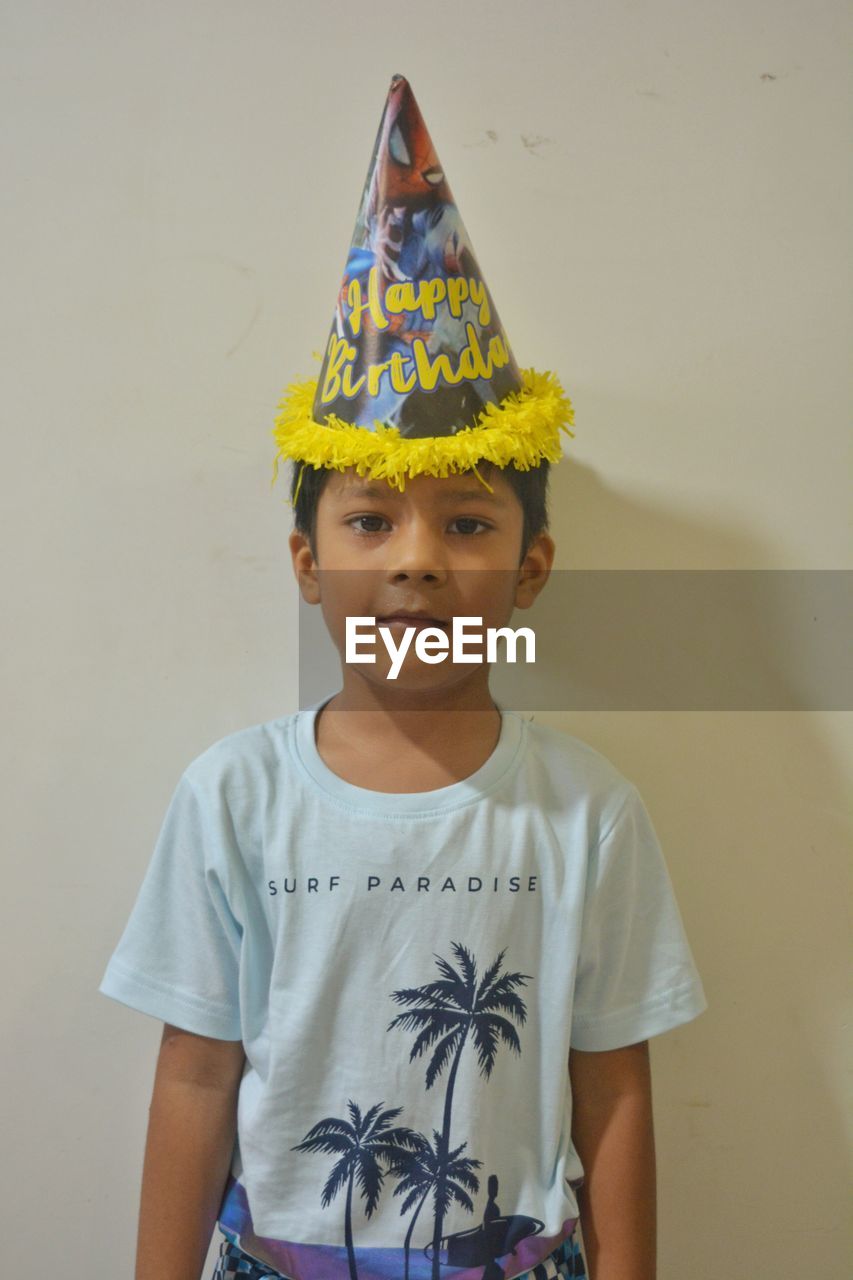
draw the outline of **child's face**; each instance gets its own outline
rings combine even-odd
[[[332,471],[318,501],[315,533],[316,561],[306,536],[296,531],[289,537],[294,569],[304,600],[321,605],[328,630],[341,655],[345,678],[363,679],[399,689],[430,691],[470,682],[488,684],[488,666],[484,663],[453,663],[450,654],[442,663],[422,663],[411,644],[396,681],[386,680],[392,662],[379,634],[368,651],[376,654],[376,664],[345,664],[346,618],[350,616],[386,618],[398,612],[423,613],[443,624],[449,636],[453,616],[483,618],[482,628],[507,626],[515,608],[528,608],[545,583],[553,560],[554,544],[548,534],[537,535],[519,565],[524,515],[517,495],[499,471],[488,474],[491,494],[472,472],[443,478],[421,475],[408,480],[402,494],[385,481],[367,480],[350,468],[345,472]],[[407,622],[393,625],[394,644],[400,646]]]

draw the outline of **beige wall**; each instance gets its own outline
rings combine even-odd
[[[558,370],[576,405],[577,435],[553,485],[559,567],[849,568],[849,397],[842,374],[849,333],[846,7],[837,0],[605,3],[329,4],[35,0],[4,6],[4,293],[3,490],[6,624],[4,788],[4,1262],[89,1280],[88,1252],[130,1275],[143,1141],[160,1024],[97,995],[96,987],[134,899],[172,788],[188,760],[225,732],[295,709],[295,589],[290,576],[284,484],[270,491],[272,415],[285,382],[316,370],[310,354],[324,343],[387,81],[398,70],[411,79],[519,361]],[[641,788],[664,847],[711,1009],[697,1021],[652,1042],[659,1168],[660,1280],[772,1280],[801,1273],[837,1280],[850,1273],[843,1210],[847,1172],[843,950],[852,727],[850,714],[625,713],[542,716],[599,747]]]

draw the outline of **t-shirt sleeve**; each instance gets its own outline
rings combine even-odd
[[[642,1041],[695,1018],[708,1007],[703,987],[688,943],[670,877],[653,825],[636,787],[629,783],[629,790],[613,823],[590,856],[572,1014],[571,1047],[588,1051],[609,1050]]]
[[[152,857],[125,929],[106,969],[98,991],[137,1010],[197,1034],[222,1039],[241,1040],[239,993],[239,965],[242,931],[227,897],[229,842],[234,837],[213,804],[203,801],[185,772],[173,795]]]

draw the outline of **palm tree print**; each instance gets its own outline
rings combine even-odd
[[[437,1149],[448,1157],[439,1161],[434,1190],[435,1211],[433,1237],[432,1280],[440,1280],[440,1248],[444,1218],[450,1203],[446,1185],[449,1156],[453,1091],[464,1047],[470,1038],[476,1048],[480,1073],[486,1080],[490,1077],[501,1040],[520,1056],[521,1046],[511,1018],[524,1025],[527,1009],[515,990],[533,975],[501,972],[505,948],[478,982],[475,959],[463,945],[453,942],[452,948],[459,966],[458,971],[442,957],[435,957],[442,978],[418,988],[406,988],[391,993],[395,1002],[410,1007],[389,1023],[388,1031],[397,1026],[419,1032],[410,1052],[411,1062],[435,1045],[426,1072],[426,1089],[430,1089],[447,1065],[451,1063],[446,1088],[442,1132],[437,1137]]]
[[[409,1280],[409,1264],[412,1234],[419,1214],[430,1193],[436,1191],[440,1170],[444,1171],[445,1198],[449,1204],[451,1198],[470,1212],[474,1212],[474,1205],[465,1188],[475,1193],[479,1190],[479,1180],[472,1171],[483,1162],[461,1156],[467,1142],[448,1153],[443,1147],[441,1134],[433,1130],[434,1145],[422,1134],[416,1134],[416,1145],[412,1151],[406,1153],[393,1171],[399,1179],[392,1195],[407,1195],[400,1209],[401,1216],[418,1204],[407,1229],[404,1245],[404,1280]]]
[[[400,1107],[382,1111],[382,1103],[376,1104],[363,1117],[359,1108],[352,1100],[348,1100],[350,1121],[334,1117],[327,1117],[316,1124],[293,1150],[328,1153],[340,1156],[324,1186],[321,1204],[326,1208],[342,1188],[346,1185],[345,1237],[349,1266],[350,1280],[358,1280],[352,1225],[353,1190],[356,1180],[365,1204],[366,1217],[370,1218],[378,1206],[385,1172],[397,1167],[409,1151],[415,1150],[422,1136],[405,1127],[389,1128],[390,1122],[402,1111]]]

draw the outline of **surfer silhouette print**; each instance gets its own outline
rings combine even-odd
[[[369,1219],[378,1207],[386,1175],[396,1180],[393,1196],[404,1196],[399,1213],[409,1218],[403,1242],[403,1280],[427,1276],[439,1280],[442,1268],[464,1268],[467,1276],[482,1267],[481,1280],[502,1280],[506,1273],[496,1259],[515,1252],[520,1242],[543,1231],[543,1222],[523,1215],[501,1216],[496,1201],[498,1176],[489,1174],[487,1200],[480,1225],[444,1236],[443,1227],[449,1208],[455,1205],[473,1215],[480,1182],[475,1171],[483,1162],[467,1151],[469,1138],[453,1147],[454,1093],[461,1066],[467,1056],[477,1059],[479,1082],[490,1081],[502,1043],[519,1058],[523,1049],[514,1023],[523,1028],[528,1009],[518,992],[533,976],[504,969],[505,947],[479,978],[475,955],[459,942],[450,943],[457,967],[440,955],[434,959],[442,977],[419,987],[394,990],[390,998],[406,1008],[389,1023],[387,1032],[400,1028],[418,1033],[409,1053],[410,1064],[429,1052],[424,1080],[427,1093],[443,1077],[446,1085],[432,1137],[395,1123],[403,1107],[384,1109],[384,1101],[373,1104],[365,1113],[353,1099],[346,1099],[347,1117],[327,1117],[319,1121],[292,1150],[338,1155],[321,1193],[324,1208],[345,1190],[345,1236],[351,1280],[359,1280],[357,1251],[353,1242],[353,1202],[356,1186],[364,1201],[364,1213]],[[468,1088],[464,1116],[454,1129],[467,1128],[474,1146],[501,1122],[488,1111],[482,1091]],[[421,1251],[430,1264],[430,1272],[412,1269],[412,1242],[419,1217],[429,1204],[432,1214],[432,1235]]]
[[[515,1247],[519,1240],[540,1232],[545,1225],[539,1220],[518,1215],[507,1218],[502,1216],[496,1200],[499,1185],[497,1175],[491,1174],[488,1179],[488,1200],[484,1210],[482,1226],[447,1238],[441,1245],[445,1248],[449,1265],[462,1265],[485,1264],[481,1280],[504,1280],[506,1273],[496,1260],[500,1257],[515,1252]]]
[[[505,1280],[506,1272],[496,1259],[506,1255],[515,1255],[518,1242],[542,1231],[545,1225],[539,1220],[522,1215],[503,1217],[496,1202],[498,1187],[497,1175],[491,1174],[488,1180],[488,1199],[483,1215],[482,1225],[444,1238],[441,1242],[441,1260],[449,1266],[462,1267],[484,1266],[481,1280]],[[428,1258],[434,1253],[429,1245],[425,1251]]]

